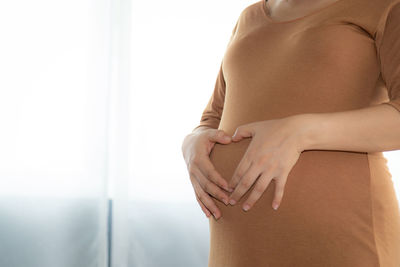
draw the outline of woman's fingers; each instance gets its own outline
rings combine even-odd
[[[231,188],[236,188],[238,184],[247,170],[250,168],[251,163],[250,158],[248,154],[248,150],[247,150],[244,155],[240,162],[236,168],[232,177],[228,184],[228,187]]]
[[[198,163],[199,168],[205,177],[217,185],[223,188],[227,191],[231,192],[234,190],[228,186],[228,183],[220,174],[215,168],[211,161],[209,157],[205,157],[202,161]]]
[[[255,123],[251,123],[243,125],[242,125],[238,127],[232,137],[232,141],[236,141],[235,142],[242,140],[243,138],[252,137],[255,135],[255,131],[254,127]]]
[[[203,170],[199,169],[194,169],[196,170],[193,170],[195,177],[201,186],[204,191],[210,194],[221,201],[227,205],[228,205],[229,196],[223,191],[222,192],[221,188],[211,181],[209,177],[208,177],[203,174]]]
[[[281,176],[277,179],[275,179],[275,192],[273,201],[272,206],[275,210],[277,210],[282,200],[284,192],[285,184],[286,184],[287,176],[285,175],[283,176]]]
[[[250,195],[246,200],[243,205],[242,208],[246,211],[253,207],[253,206],[257,200],[258,201],[270,183],[272,179],[272,176],[265,172],[258,178],[258,179]]]
[[[214,201],[210,196],[210,195],[203,190],[200,184],[197,179],[193,176],[191,174],[190,179],[191,180],[196,196],[196,198],[205,206],[206,210],[210,211],[214,216],[216,220],[220,217],[221,213],[218,208]]]
[[[205,213],[206,217],[212,216],[211,215],[211,213],[207,208],[201,201],[197,195],[198,194],[195,194],[196,198],[196,199],[204,213]]]
[[[231,142],[232,141],[231,136],[227,134],[222,130],[215,130],[210,132],[208,136],[209,141],[216,143],[216,142],[224,144],[227,144]]]
[[[230,196],[229,202],[232,206],[233,205],[238,201],[240,200],[242,196],[246,193],[253,184],[258,177],[260,173],[260,167],[255,164],[251,163],[249,167],[240,180],[238,184],[233,192]]]

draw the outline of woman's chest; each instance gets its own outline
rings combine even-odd
[[[355,24],[339,22],[319,25],[309,26],[298,24],[294,26],[288,25],[270,25],[238,31],[225,51],[223,69],[226,80],[236,79],[241,75],[258,75],[266,71],[270,73],[292,72],[297,75],[303,72],[338,72],[344,75],[349,74],[353,77],[359,73],[364,73],[370,71],[378,71],[375,42],[371,36]]]

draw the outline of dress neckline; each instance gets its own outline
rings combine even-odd
[[[274,24],[280,24],[294,22],[301,20],[321,12],[335,5],[344,0],[337,0],[325,6],[318,8],[315,10],[309,13],[299,17],[292,19],[279,21],[272,19],[272,17],[268,14],[270,13],[268,8],[267,5],[266,6],[268,0],[261,0],[262,2],[263,12],[268,21]]]

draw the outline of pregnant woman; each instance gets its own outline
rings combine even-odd
[[[198,202],[209,219],[210,233],[209,267],[400,267],[400,211],[387,161],[382,152],[400,149],[400,0],[286,0],[262,0],[248,6],[240,13],[219,68],[214,90],[204,110],[199,124],[183,141],[182,150]]]

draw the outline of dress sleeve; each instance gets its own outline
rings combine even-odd
[[[389,104],[400,112],[400,1],[394,1],[383,14],[377,29],[376,36],[376,41],[378,57],[380,64],[382,78],[386,85],[388,91],[389,101],[381,104]]]
[[[202,113],[199,124],[191,131],[193,131],[201,126],[207,126],[213,128],[218,129],[224,105],[226,84],[225,85],[225,80],[222,68],[223,61],[222,59],[219,69],[212,94],[208,101],[208,102]],[[236,32],[238,25],[239,20],[237,20],[235,25],[232,31],[227,47],[232,40]]]

